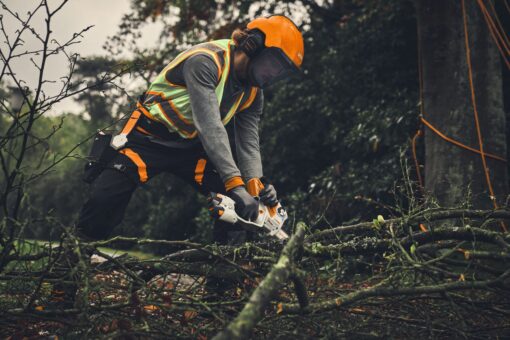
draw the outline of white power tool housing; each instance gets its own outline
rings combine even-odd
[[[212,195],[213,196],[211,200],[211,215],[219,220],[232,224],[236,224],[250,231],[266,233],[281,240],[285,240],[289,237],[287,233],[282,230],[283,225],[289,216],[286,211],[279,202],[273,207],[269,207],[260,202],[259,207],[259,214],[256,220],[254,221],[245,220],[238,215],[235,210],[235,201],[229,197],[218,193]]]

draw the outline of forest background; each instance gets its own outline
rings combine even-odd
[[[264,171],[275,185],[293,220],[304,218],[322,226],[369,218],[384,210],[385,205],[395,206],[401,197],[396,198],[399,180],[404,178],[410,170],[410,140],[418,128],[418,84],[416,19],[414,6],[410,1],[372,2],[339,2],[322,9],[305,4],[299,5],[284,1],[261,3],[245,1],[220,5],[213,1],[193,1],[174,6],[166,5],[161,1],[132,1],[132,12],[126,14],[117,34],[105,45],[105,55],[77,60],[76,83],[94,82],[120,64],[132,63],[131,75],[117,82],[121,88],[136,80],[140,85],[123,94],[110,85],[94,88],[75,99],[84,106],[83,114],[74,115],[61,112],[55,116],[41,118],[33,133],[41,136],[58,126],[58,130],[48,142],[29,151],[27,164],[43,167],[98,130],[133,110],[136,98],[168,61],[185,47],[212,38],[224,38],[254,16],[277,12],[297,17],[304,30],[306,53],[302,74],[297,78],[265,91],[266,102],[261,128],[261,142]],[[122,225],[114,233],[130,236],[170,239],[189,238],[207,240],[211,223],[204,198],[176,178],[163,173],[135,193]],[[45,179],[27,187],[23,215],[35,219],[49,214],[65,224],[73,224],[87,196],[88,185],[81,181],[82,169],[91,141],[83,144],[68,158],[46,175]],[[154,49],[139,48],[136,43],[137,35],[146,23],[155,21],[165,22],[160,35],[161,47]],[[52,224],[38,223],[26,230],[28,238],[45,239],[51,236]],[[127,49],[135,53],[133,61],[115,57]],[[223,23],[213,19],[220,13],[225,13]]]
[[[0,78],[0,232],[0,287],[3,321],[13,331],[25,332],[25,324],[10,321],[60,316],[57,334],[65,326],[80,334],[160,331],[187,337],[201,327],[208,336],[224,329],[233,312],[246,309],[257,294],[268,288],[256,302],[260,313],[249,318],[252,326],[237,334],[239,339],[253,330],[274,295],[283,289],[272,315],[261,322],[258,332],[282,331],[281,335],[307,328],[307,335],[320,335],[326,324],[334,335],[351,320],[328,312],[360,300],[369,310],[348,310],[350,314],[379,311],[378,320],[393,320],[391,331],[380,321],[379,335],[405,331],[398,323],[405,322],[414,334],[470,336],[508,334],[508,301],[502,298],[508,290],[510,239],[508,235],[508,137],[510,130],[510,42],[508,38],[510,11],[507,1],[472,0],[452,1],[367,0],[291,1],[130,0],[131,8],[122,18],[117,33],[104,42],[104,53],[86,58],[72,52],[72,46],[86,40],[91,27],[69,34],[69,41],[51,40],[50,21],[68,1],[37,1],[23,13],[12,12],[9,1],[1,1],[0,32],[4,37]],[[285,14],[295,20],[305,36],[305,56],[301,74],[266,90],[264,113],[260,129],[264,173],[273,182],[290,216],[286,231],[295,233],[285,247],[264,240],[255,246],[215,248],[211,243],[212,222],[204,198],[173,176],[162,173],[135,192],[123,222],[113,232],[126,242],[80,243],[71,230],[90,189],[81,177],[93,137],[98,129],[118,129],[135,107],[136,99],[170,60],[187,47],[211,39],[225,38],[255,17],[271,13]],[[165,278],[169,272],[193,276],[195,286],[184,293],[172,285],[171,292],[190,300],[168,302],[168,295],[152,295],[153,277]],[[226,300],[202,303],[204,278],[230,276],[245,285]],[[65,280],[80,285],[74,305],[63,311],[52,310],[50,289]],[[111,245],[145,251],[152,260],[110,259],[98,246]],[[40,79],[32,89],[13,67],[16,58],[26,58]],[[64,76],[53,80],[43,73],[46,60],[58,54],[65,55]],[[22,34],[31,35],[42,44],[41,50],[24,51]],[[57,104],[70,98],[83,109],[78,114],[62,111]],[[96,268],[80,251],[87,249],[108,259]],[[151,33],[158,46],[148,47],[142,42],[147,26],[160,29]],[[276,329],[270,324],[288,315],[288,329]],[[48,25],[40,32],[26,23],[34,18]],[[13,33],[4,25],[6,16],[20,25]],[[318,324],[302,322],[313,311]],[[122,329],[118,322],[133,318],[137,321]],[[152,318],[154,310],[175,322]],[[353,325],[370,333],[371,326],[362,322]],[[193,308],[195,326],[189,326],[189,308]],[[393,296],[411,296],[405,305]],[[427,314],[424,322],[414,317],[421,312]],[[117,291],[111,299],[100,294]],[[184,246],[193,256],[178,252]],[[175,311],[185,313],[178,323]],[[239,324],[247,325],[241,311]],[[466,295],[449,293],[467,289]],[[295,292],[285,285],[291,279]],[[60,83],[55,94],[49,88]],[[118,286],[114,275],[123,277]],[[53,241],[54,249],[42,240]],[[477,318],[481,310],[487,319]]]

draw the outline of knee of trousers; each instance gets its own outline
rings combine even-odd
[[[97,190],[92,193],[89,199],[82,208],[77,226],[81,233],[88,237],[95,239],[100,239],[108,237],[115,226],[119,224],[122,220],[129,198],[120,198],[123,202],[119,202],[119,198],[114,196],[104,190]]]

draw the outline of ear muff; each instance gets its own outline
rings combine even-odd
[[[264,43],[265,37],[263,33],[256,29],[254,30],[250,30],[247,37],[245,39],[238,47],[245,52],[248,56],[248,57],[252,58],[260,52],[264,47]]]

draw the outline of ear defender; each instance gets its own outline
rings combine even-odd
[[[250,58],[254,57],[258,52],[264,48],[264,40],[265,38],[263,33],[258,30],[250,30],[249,34],[244,41],[240,44],[239,48],[245,52]]]

